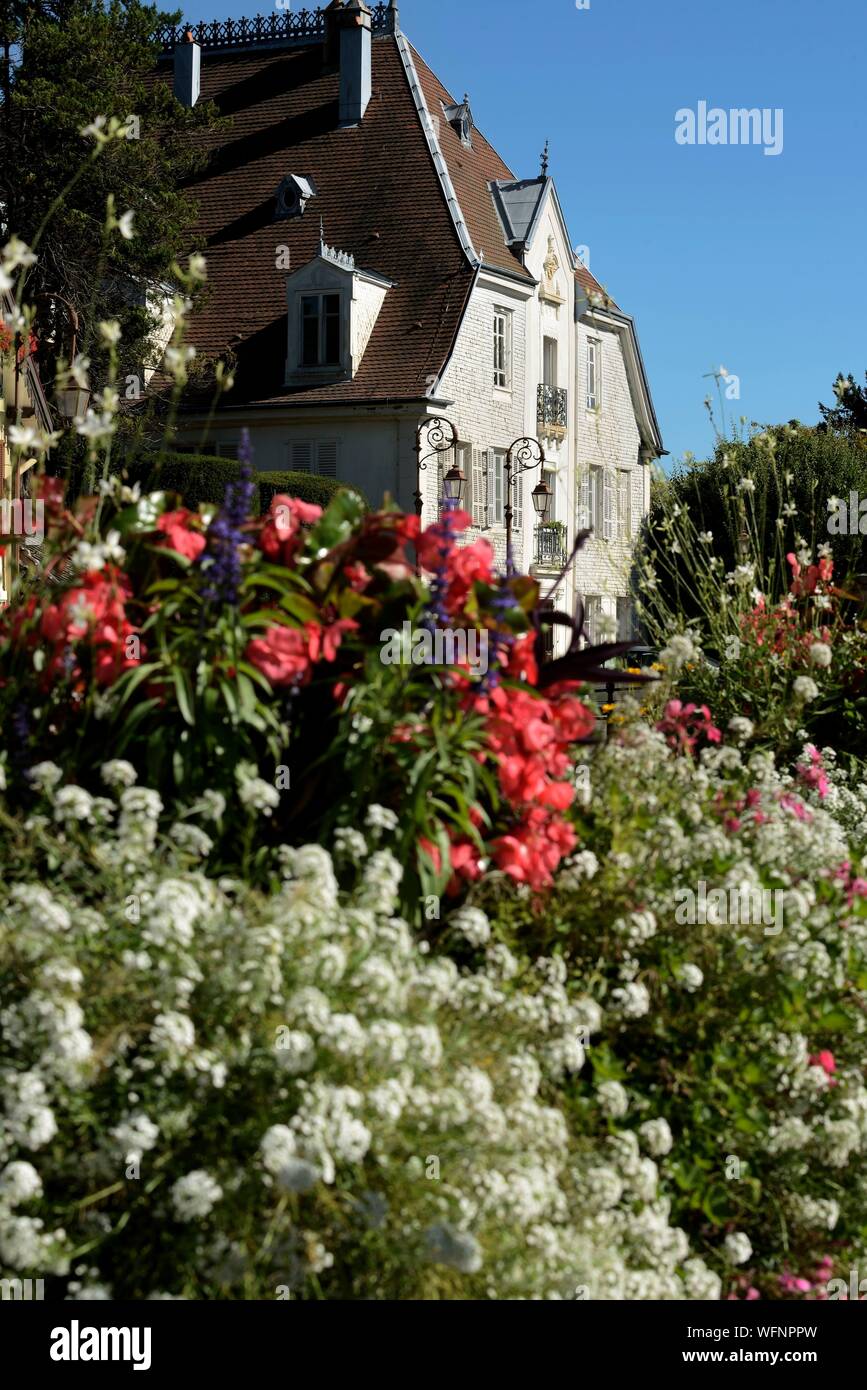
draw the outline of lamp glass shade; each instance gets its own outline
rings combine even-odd
[[[58,402],[60,414],[66,419],[82,418],[87,410],[90,398],[90,391],[76,386],[73,386],[58,392]]]
[[[443,482],[444,492],[447,499],[451,501],[460,501],[462,496],[466,479],[462,470],[456,466],[452,466],[445,475]]]
[[[531,493],[534,508],[536,512],[543,520],[547,515],[549,509],[552,493],[550,487],[544,481],[540,481]]]

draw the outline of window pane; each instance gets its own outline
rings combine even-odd
[[[338,365],[341,359],[340,342],[340,301],[339,296],[325,296],[324,303],[325,355],[324,360],[327,365]]]
[[[302,366],[314,366],[319,364],[319,296],[305,296],[302,300]]]

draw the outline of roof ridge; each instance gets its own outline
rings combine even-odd
[[[481,264],[481,257],[474,247],[467,223],[455,191],[428,106],[421,86],[410,46],[403,33],[394,33],[395,40],[416,110],[441,187],[461,246],[471,266],[475,269]]]

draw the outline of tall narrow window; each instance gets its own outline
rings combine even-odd
[[[558,383],[557,376],[557,340],[546,335],[543,340],[543,384],[550,387],[556,387]]]
[[[593,465],[589,470],[588,524],[597,534],[602,531],[603,487],[603,468]]]
[[[545,519],[548,523],[556,520],[557,500],[556,484],[557,474],[551,470],[542,470],[542,481],[547,485],[550,490],[551,495],[549,500],[548,509]]]
[[[301,304],[301,362],[304,367],[337,366],[341,364],[341,323],[339,294],[302,295]]]
[[[600,340],[590,338],[587,342],[587,389],[586,404],[588,409],[596,409],[602,405],[602,353]]]
[[[493,323],[493,360],[494,374],[493,383],[496,388],[507,390],[511,389],[512,315],[509,310],[495,309]]]
[[[629,470],[620,469],[618,473],[617,506],[617,519],[619,536],[624,540],[628,540],[631,534],[630,525],[630,498],[631,474]]]

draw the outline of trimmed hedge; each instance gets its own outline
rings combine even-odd
[[[110,472],[123,475],[130,484],[139,483],[143,491],[165,490],[178,493],[186,506],[194,509],[202,504],[223,504],[227,485],[239,478],[240,466],[237,461],[214,456],[171,452],[160,458],[155,454],[142,455],[129,462],[112,460]],[[302,472],[254,472],[259,492],[254,504],[260,515],[268,510],[273,495],[286,494],[325,508],[345,485],[334,479]],[[57,461],[61,466],[55,470],[67,477],[69,501],[80,495],[86,462],[78,450],[78,456]],[[356,488],[352,488],[360,497],[365,507],[369,506],[368,499]]]

